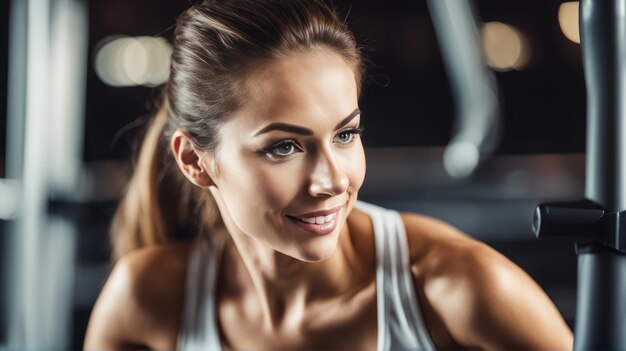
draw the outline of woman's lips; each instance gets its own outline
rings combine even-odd
[[[292,216],[292,217],[299,218],[311,217],[322,216],[330,215],[330,214],[338,212],[340,208],[341,208],[346,204],[338,206],[337,206],[333,208],[326,210],[317,211],[308,213],[305,214]]]
[[[315,223],[308,223],[300,219],[290,216],[286,216],[298,226],[306,231],[316,235],[325,235],[329,234],[334,231],[337,225],[337,221],[339,213],[339,211],[335,212],[326,216],[330,218],[331,214],[333,218],[329,221],[321,224],[316,224],[322,221],[318,221]]]

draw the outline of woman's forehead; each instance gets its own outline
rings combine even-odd
[[[299,120],[329,118],[333,121],[340,120],[350,114],[357,107],[358,101],[356,79],[350,66],[338,55],[329,51],[298,54],[265,66],[251,75],[245,82],[245,98],[241,107],[242,112],[250,117],[249,122],[255,124],[277,122],[295,122]]]

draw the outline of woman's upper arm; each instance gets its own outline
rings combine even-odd
[[[435,313],[455,342],[465,347],[489,350],[562,350],[571,349],[573,345],[573,336],[557,309],[544,292],[522,269],[491,248],[468,237],[449,225],[423,216],[403,215],[409,243],[412,248],[412,269],[417,286],[421,288],[430,312]]]
[[[471,281],[467,282],[467,299],[470,303],[468,317],[461,326],[467,330],[466,338],[473,340],[473,344],[483,349],[496,350],[572,350],[574,337],[557,309],[542,289],[522,270],[507,259],[485,246],[481,251],[475,253],[467,273]]]
[[[123,257],[118,261],[106,282],[95,304],[90,317],[83,347],[86,350],[122,349],[127,348],[138,340],[131,340],[129,336],[137,335],[135,330],[139,324],[135,319],[138,315],[136,299],[136,278],[137,262],[131,257]]]

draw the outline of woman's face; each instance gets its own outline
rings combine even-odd
[[[286,59],[270,63],[252,73],[245,81],[245,100],[242,107],[220,128],[220,143],[206,167],[210,172],[215,186],[211,187],[230,234],[246,235],[282,253],[304,261],[314,262],[326,259],[334,252],[339,234],[354,203],[365,176],[365,156],[359,133],[360,117],[355,76],[351,68],[342,57],[332,51],[320,49],[292,55]]]

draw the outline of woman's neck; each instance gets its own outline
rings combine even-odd
[[[225,248],[226,275],[224,281],[229,286],[228,291],[238,291],[237,295],[252,299],[262,315],[264,328],[269,331],[298,329],[308,308],[315,302],[327,301],[351,293],[363,283],[364,277],[371,273],[371,267],[365,267],[359,261],[361,256],[355,251],[350,230],[346,222],[339,235],[337,245],[332,255],[324,261],[313,263],[298,260],[272,249],[248,236],[232,236]]]

